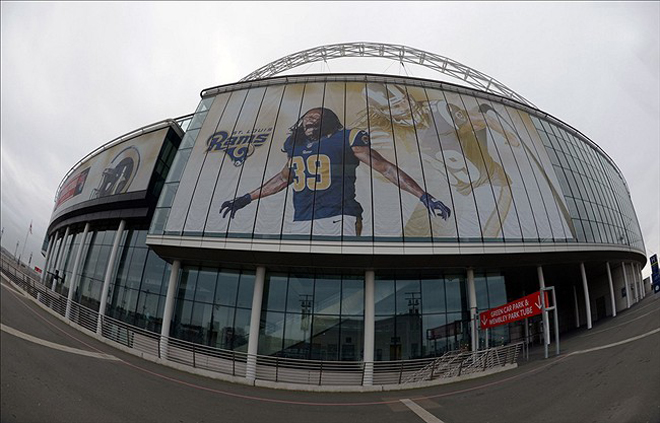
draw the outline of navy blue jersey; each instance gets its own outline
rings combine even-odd
[[[294,221],[305,221],[342,215],[361,216],[362,208],[355,198],[356,169],[360,162],[353,153],[352,147],[369,146],[369,136],[367,132],[356,129],[343,129],[328,136],[323,136],[317,141],[312,141],[303,136],[294,142],[293,137],[289,136],[284,144],[283,149],[291,160],[290,172],[293,178],[292,186],[293,190]]]

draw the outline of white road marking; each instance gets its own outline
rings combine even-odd
[[[2,331],[23,339],[46,347],[70,353],[101,359],[117,361],[121,361],[120,359],[108,354],[98,353],[73,348],[47,341],[24,333],[0,323],[0,328]]]
[[[660,332],[660,327],[647,333],[614,343],[601,346],[589,349],[572,352],[568,354],[568,356],[587,353],[591,352],[605,349],[621,345],[638,340],[643,338],[654,334]]]
[[[424,422],[429,423],[445,423],[439,419],[416,403],[409,399],[400,399],[400,401],[421,418]]]

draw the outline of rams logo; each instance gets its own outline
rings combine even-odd
[[[241,166],[247,158],[253,154],[255,149],[267,142],[272,132],[272,127],[264,130],[257,130],[247,133],[240,131],[233,131],[231,135],[226,131],[220,131],[213,134],[207,141],[207,152],[224,151],[232,160],[235,166]]]

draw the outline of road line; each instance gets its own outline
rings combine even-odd
[[[409,399],[400,399],[400,402],[407,406],[407,407],[427,423],[445,423],[439,419],[422,407],[416,403]]]
[[[0,330],[33,343],[54,349],[70,353],[101,359],[117,361],[121,361],[120,359],[108,354],[98,353],[73,348],[41,339],[24,333],[0,323]]]
[[[581,350],[569,353],[568,356],[587,353],[591,352],[610,348],[632,342],[654,334],[660,332],[660,328],[651,331],[644,334],[621,341],[614,343],[601,346],[585,350]]]

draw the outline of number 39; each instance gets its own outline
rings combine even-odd
[[[316,156],[309,156],[306,161],[301,156],[296,156],[292,158],[292,170],[294,173],[293,189],[297,192],[304,190],[306,187],[311,190],[324,190],[330,187],[331,181],[330,168],[330,158],[326,155],[320,155]],[[306,175],[305,169],[310,175],[308,178]]]

